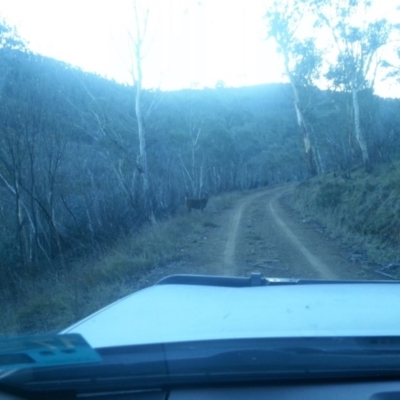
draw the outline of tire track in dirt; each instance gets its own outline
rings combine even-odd
[[[229,232],[223,255],[223,260],[222,262],[225,267],[225,270],[228,270],[232,272],[237,272],[238,267],[235,260],[235,252],[237,244],[237,239],[240,228],[241,219],[242,219],[243,210],[248,207],[249,204],[259,198],[271,192],[271,189],[269,189],[260,193],[256,193],[248,196],[240,201],[234,210],[234,214],[229,227]]]
[[[255,200],[260,204],[261,197],[263,205],[262,208],[267,222],[272,220],[273,224],[268,223],[269,234],[263,240],[267,242],[275,239],[276,246],[281,258],[285,258],[285,255],[290,254],[293,260],[295,260],[295,265],[288,274],[297,274],[303,277],[317,276],[318,278],[329,279],[338,279],[338,275],[318,256],[304,244],[302,239],[290,227],[288,221],[289,216],[283,213],[282,209],[279,205],[279,198],[290,191],[293,188],[285,186],[273,189],[268,189],[248,196],[240,201],[234,210],[229,226],[229,230],[226,244],[223,253],[222,262],[224,266],[224,273],[239,274],[243,266],[238,262],[236,253],[240,252],[241,248],[244,244],[238,242],[238,238],[241,236],[243,216]],[[259,224],[263,222],[255,221]]]
[[[295,235],[285,222],[279,215],[276,211],[276,205],[280,196],[282,196],[290,191],[290,189],[282,189],[284,190],[276,191],[270,198],[268,204],[268,208],[272,216],[276,223],[285,234],[286,236],[293,244],[304,257],[308,262],[310,266],[321,278],[328,279],[338,279],[338,276],[318,257],[308,250],[299,237]]]

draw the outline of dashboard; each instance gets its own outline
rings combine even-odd
[[[264,399],[269,400],[307,400],[311,399],[316,400],[336,400],[340,399],[363,400],[395,400],[400,399],[400,379],[390,381],[356,382],[304,384],[294,384],[259,386],[247,386],[215,387],[209,388],[205,387],[183,388],[172,389],[171,391],[161,389],[159,390],[125,391],[121,393],[116,392],[108,393],[85,393],[84,395],[71,398],[99,399],[106,400],[110,399],[139,400],[253,400],[260,400]],[[16,400],[22,398],[7,394],[0,394],[0,400]],[[59,394],[53,398],[60,398]]]

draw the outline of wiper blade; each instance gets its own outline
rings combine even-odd
[[[249,277],[218,276],[208,275],[177,274],[166,277],[157,282],[156,285],[167,285],[171,284],[178,285],[214,286],[223,287],[250,287],[265,286],[288,285],[330,284],[361,284],[374,284],[378,283],[391,284],[399,284],[400,281],[395,281],[381,280],[377,281],[371,280],[337,280],[315,279],[278,278],[265,277],[259,273],[251,273]]]
[[[188,285],[203,285],[208,286],[231,287],[250,287],[259,286],[296,284],[300,282],[300,279],[284,278],[267,278],[258,273],[253,273],[248,277],[215,276],[207,275],[183,275],[185,274],[172,275],[162,279],[155,284],[160,285],[175,284]]]

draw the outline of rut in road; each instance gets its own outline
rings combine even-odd
[[[249,205],[255,201],[259,201],[262,196],[263,200],[263,212],[268,213],[267,218],[275,223],[269,228],[274,229],[274,236],[285,237],[280,242],[281,246],[278,251],[282,255],[295,252],[299,255],[297,259],[298,265],[302,265],[304,269],[309,269],[308,273],[304,273],[303,276],[313,275],[325,279],[338,279],[338,276],[317,256],[305,245],[298,235],[291,230],[288,223],[289,216],[285,214],[279,205],[279,198],[283,195],[291,190],[291,187],[270,189],[250,195],[244,199],[240,201],[235,210],[230,224],[228,236],[223,256],[223,261],[225,272],[237,273],[241,267],[236,263],[235,251],[239,245],[238,240],[239,234],[244,213],[249,209]],[[263,239],[268,242],[268,237]]]
[[[237,267],[235,260],[235,251],[240,224],[242,218],[243,210],[253,201],[266,194],[262,191],[261,193],[253,194],[240,201],[236,208],[230,225],[228,238],[223,256],[223,263],[226,270],[236,271]]]
[[[338,279],[338,277],[321,259],[317,257],[310,251],[306,247],[301,241],[299,237],[294,234],[275,210],[279,197],[285,193],[285,190],[279,191],[270,198],[268,203],[268,207],[276,223],[285,234],[290,240],[293,244],[302,254],[308,262],[311,268],[312,268],[319,274],[321,278],[328,279]],[[288,191],[286,188],[286,192]]]

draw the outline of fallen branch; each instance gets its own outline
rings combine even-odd
[[[389,263],[389,264],[380,268],[381,271],[385,269],[392,269],[396,268],[400,266],[400,264],[393,263]]]
[[[390,263],[374,271],[377,273],[395,280],[398,280],[399,278],[386,272],[383,272],[383,270],[392,270],[397,269],[400,265],[400,264],[396,263]]]
[[[388,277],[392,279],[396,280],[399,279],[394,276],[390,274],[383,272],[380,270],[375,270],[375,272],[384,276]]]

